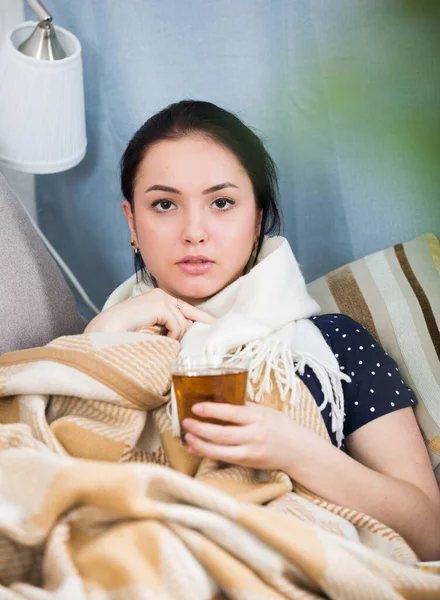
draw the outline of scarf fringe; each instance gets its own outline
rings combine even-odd
[[[172,437],[179,437],[181,434],[181,428],[179,419],[177,402],[173,380],[171,383],[171,398],[170,402],[166,405],[166,413],[171,420],[172,428]]]
[[[336,436],[337,445],[341,448],[343,437],[343,426],[345,414],[344,405],[344,396],[342,388],[342,381],[351,382],[351,377],[322,363],[308,353],[294,353],[289,342],[278,340],[274,343],[268,345],[267,340],[257,340],[238,351],[237,355],[241,353],[251,358],[251,366],[248,384],[248,393],[251,399],[259,403],[264,395],[272,390],[272,373],[282,401],[287,401],[293,406],[298,406],[301,398],[301,381],[297,375],[304,375],[305,367],[309,366],[314,372],[321,386],[324,398],[319,408],[321,413],[330,402],[331,408],[331,427]]]
[[[282,401],[287,401],[293,406],[298,406],[301,398],[301,382],[296,373],[304,375],[305,367],[309,366],[314,372],[321,386],[324,398],[319,408],[322,412],[330,402],[331,408],[331,428],[335,434],[338,447],[341,447],[343,439],[343,427],[345,414],[342,381],[351,382],[351,378],[347,375],[324,364],[308,353],[294,353],[289,342],[278,339],[270,342],[266,339],[260,339],[228,352],[229,354],[246,356],[251,359],[247,390],[248,395],[254,402],[259,403],[265,394],[271,392],[274,378]],[[180,426],[174,389],[172,385],[171,390],[171,400],[167,406],[167,413],[172,423],[172,434],[176,437],[180,435]],[[221,348],[205,347],[205,354],[219,354],[223,353]]]

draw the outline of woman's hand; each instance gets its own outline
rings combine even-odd
[[[202,422],[195,419],[185,419],[182,424],[187,433],[184,438],[188,444],[190,453],[199,455],[229,463],[260,469],[274,469],[286,471],[294,459],[294,441],[298,442],[298,436],[303,428],[289,417],[277,410],[265,406],[249,403],[244,406],[239,406],[209,402],[195,404],[192,409],[194,414],[233,423],[233,425],[220,425]]]
[[[216,319],[209,314],[183,301],[179,300],[159,289],[155,289],[124,301],[103,311],[92,320],[85,329],[85,333],[100,331],[110,332],[125,331],[135,331],[152,326],[158,325],[166,328],[169,337],[180,341],[192,323],[196,321],[208,324],[213,323]]]

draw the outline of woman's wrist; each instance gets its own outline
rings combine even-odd
[[[306,486],[314,467],[319,462],[323,452],[326,452],[331,444],[312,431],[292,420],[292,431],[289,437],[288,442],[289,449],[286,453],[286,458],[282,470],[292,479]]]
[[[91,320],[84,331],[84,333],[103,332],[115,331],[114,324],[114,319],[109,319],[108,311],[103,311]]]
[[[84,331],[85,334],[94,332],[98,331],[102,331],[102,329],[100,326],[100,322],[101,322],[100,318],[101,314],[99,314],[91,320],[86,327]]]

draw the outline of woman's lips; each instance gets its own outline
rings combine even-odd
[[[181,269],[187,273],[194,275],[198,275],[203,274],[210,270],[214,263],[212,261],[204,260],[190,260],[186,261],[182,261],[177,264]]]

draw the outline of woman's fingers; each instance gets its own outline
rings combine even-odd
[[[179,300],[175,302],[179,307],[179,309],[186,319],[194,322],[196,321],[201,322],[206,324],[210,324],[214,323],[217,319],[208,313],[202,310],[183,301]]]
[[[101,312],[86,328],[86,332],[101,331],[136,331],[156,325],[164,326],[167,330],[170,338],[180,340],[195,320],[208,324],[213,323],[216,319],[202,310],[176,298],[159,289],[154,289],[120,303]]]
[[[229,463],[242,464],[246,463],[247,458],[251,456],[251,450],[245,445],[220,445],[210,442],[188,433],[185,437],[185,439],[189,446],[189,453],[206,457],[211,459]]]
[[[186,302],[175,297],[160,289],[154,289],[141,295],[149,299],[154,297],[154,300],[160,304],[165,303],[170,304],[183,315],[184,319],[192,322],[197,321],[207,324],[213,324],[217,319],[208,313]]]
[[[167,330],[170,338],[180,341],[194,321],[198,321],[208,324],[213,323],[216,319],[207,313],[180,300],[157,288],[125,301],[104,311],[93,320],[93,324],[88,327],[87,331],[137,331],[141,329],[156,325],[164,326]]]
[[[235,405],[227,403],[207,402],[196,403],[192,408],[196,420],[198,416],[215,419],[225,422],[233,423],[239,425],[244,425],[252,423],[259,419],[258,411],[258,407],[247,405]]]
[[[167,336],[171,338],[179,341],[181,338],[182,327],[178,317],[175,315],[170,307],[165,307],[161,313],[157,315],[155,324],[162,325],[166,328],[167,332]]]
[[[176,340],[180,341],[185,334],[188,329],[189,325],[188,320],[184,317],[182,313],[174,304],[170,303],[169,305],[169,309],[178,324],[178,331],[173,331],[173,335],[177,335]],[[171,337],[171,332],[168,336]]]
[[[232,425],[221,425],[204,422],[187,418],[182,423],[184,430],[198,437],[216,444],[231,445],[235,445],[247,443],[251,434],[247,426],[239,427]]]

